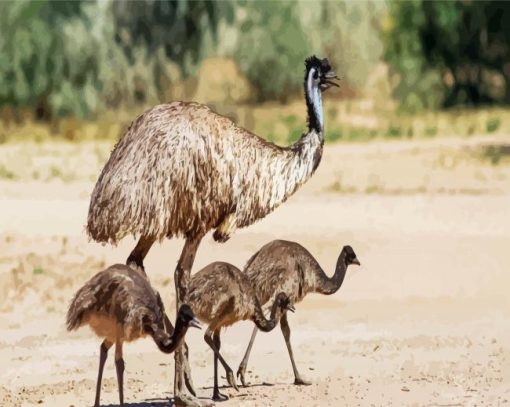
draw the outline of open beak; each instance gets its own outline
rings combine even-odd
[[[189,323],[190,328],[191,327],[194,327],[200,329],[202,328],[202,326],[200,322],[197,318],[193,318]]]
[[[288,311],[295,312],[295,307],[291,304],[289,304],[286,308]]]
[[[333,86],[340,87],[339,84],[334,80],[340,80],[340,79],[336,74],[334,71],[330,71],[326,74],[325,74],[324,78],[321,83],[321,90],[325,91],[326,90]]]
[[[360,266],[361,265],[358,259],[356,258],[355,257],[352,261],[352,265],[353,264]]]

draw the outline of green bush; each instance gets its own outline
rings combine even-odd
[[[248,2],[237,3],[244,11],[241,18],[237,22],[239,29],[237,47],[234,56],[241,68],[258,90],[258,101],[273,99],[285,100],[297,90],[301,89],[303,81],[303,61],[311,52],[310,46],[298,17],[295,2],[285,1]]]
[[[340,2],[324,1],[311,3],[310,1],[250,1],[235,3],[238,17],[234,21],[238,34],[234,54],[235,59],[258,90],[258,101],[272,100],[276,99],[284,101],[302,90],[303,80],[304,59],[311,54],[329,58],[335,68],[346,84],[358,88],[363,87],[367,76],[381,57],[383,50],[378,28],[375,22],[385,8],[384,3],[372,2]]]
[[[36,113],[36,118],[49,119],[55,116],[73,115],[82,118],[93,115],[105,108],[126,108],[137,104],[156,103],[160,98],[159,82],[170,60],[175,58],[183,70],[200,56],[200,45],[207,29],[214,29],[217,17],[215,9],[227,9],[224,5],[203,1],[186,2],[154,1],[139,2],[81,1],[64,2],[47,0],[0,1],[0,105],[32,108]]]
[[[406,109],[414,111],[426,108],[448,107],[455,105],[474,105],[510,102],[510,76],[508,70],[508,61],[510,57],[510,32],[508,28],[510,21],[510,3],[497,1],[436,1],[415,0],[390,2],[389,12],[382,24],[385,42],[385,57],[395,72],[398,84],[394,93]]]

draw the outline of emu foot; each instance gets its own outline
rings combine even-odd
[[[237,377],[241,382],[243,387],[248,387],[245,381],[245,379],[246,367],[241,365],[240,365],[237,371]]]
[[[204,407],[204,403],[203,405],[198,398],[182,393],[181,393],[174,395],[174,400],[176,405],[180,406],[193,407]]]
[[[216,402],[220,402],[228,400],[229,398],[228,396],[219,392],[220,391],[216,389],[213,393],[213,395],[212,400]]]
[[[230,370],[226,372],[226,378],[229,384],[237,391],[239,391],[239,389],[235,380],[235,378],[232,370]]]
[[[309,381],[305,380],[300,377],[296,377],[294,383],[296,385],[302,385],[307,386],[313,384]]]

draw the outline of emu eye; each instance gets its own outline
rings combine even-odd
[[[317,70],[315,70],[313,76],[314,79],[318,79],[319,74],[318,74]]]

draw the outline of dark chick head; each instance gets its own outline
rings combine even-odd
[[[178,321],[184,325],[182,326],[190,327],[194,327],[200,329],[201,329],[201,325],[197,318],[196,319],[194,314],[190,306],[186,304],[183,304],[179,309],[177,317],[177,321]]]
[[[334,81],[339,79],[338,77],[332,68],[330,63],[327,58],[320,59],[313,55],[305,60],[305,81],[309,81],[308,80],[311,74],[311,79],[316,86],[320,86],[320,90],[324,91],[333,86],[339,87],[338,83]]]
[[[291,300],[285,293],[282,292],[277,295],[276,300],[278,304],[279,307],[283,310],[287,310],[292,312],[296,311]]]
[[[351,246],[347,245],[343,247],[342,252],[344,255],[344,257],[346,265],[350,265],[354,264],[356,265],[360,265],[360,263],[354,251]]]

